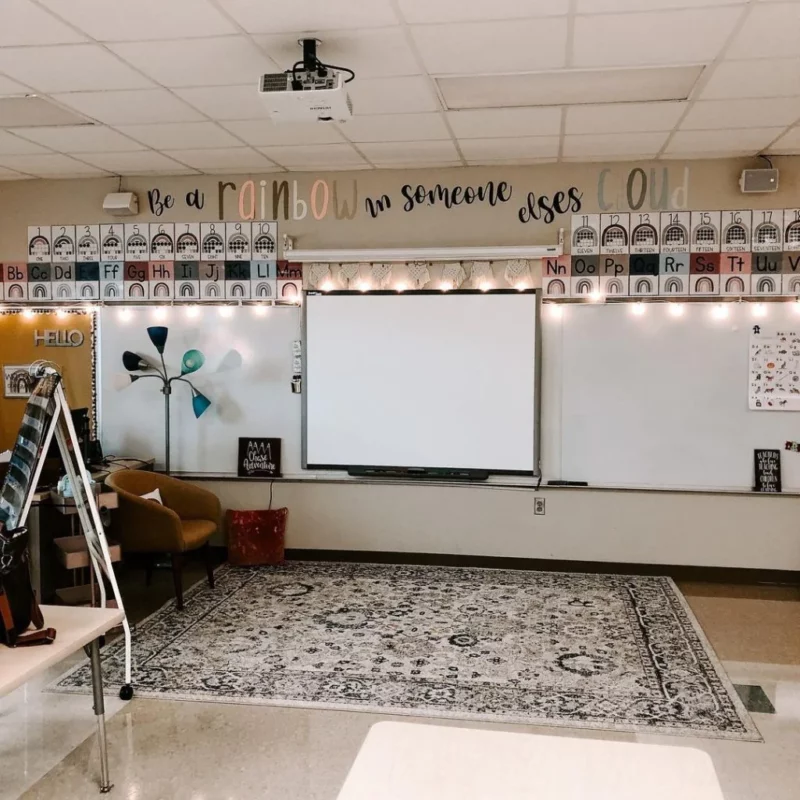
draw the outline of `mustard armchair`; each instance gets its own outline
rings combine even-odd
[[[177,608],[183,610],[182,572],[187,551],[202,550],[205,558],[209,585],[214,588],[213,566],[208,539],[217,532],[221,515],[220,501],[213,493],[183,481],[158,473],[139,470],[120,470],[107,477],[105,483],[118,494],[119,506],[113,525],[114,538],[121,544],[123,551],[151,554],[170,553]],[[140,496],[159,488],[164,505]],[[148,583],[152,567],[148,566]]]

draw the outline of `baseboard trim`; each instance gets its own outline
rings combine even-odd
[[[702,581],[720,583],[800,585],[800,571],[703,566],[672,565],[561,560],[429,553],[312,549],[291,549],[286,550],[286,560],[329,561],[360,563],[402,564],[471,567],[541,571],[583,572],[601,574],[666,575],[676,580],[689,581]]]

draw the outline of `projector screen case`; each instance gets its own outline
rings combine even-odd
[[[510,290],[437,292],[425,291],[307,292],[303,306],[303,468],[322,470],[372,469],[485,470],[495,474],[540,475],[541,292]]]

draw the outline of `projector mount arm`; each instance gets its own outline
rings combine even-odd
[[[298,91],[302,90],[302,84],[297,78],[297,69],[301,67],[308,72],[316,72],[325,78],[327,70],[332,70],[349,74],[344,83],[348,83],[354,79],[355,75],[354,71],[348,68],[324,63],[317,57],[317,46],[321,43],[320,40],[313,38],[306,38],[297,41],[303,47],[303,59],[294,63],[291,69],[286,71],[292,73],[293,90]]]

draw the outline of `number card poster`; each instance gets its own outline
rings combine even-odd
[[[796,411],[800,410],[800,325],[796,328],[779,328],[756,324],[751,327],[750,341],[749,382],[749,409],[754,410],[771,410]]]

